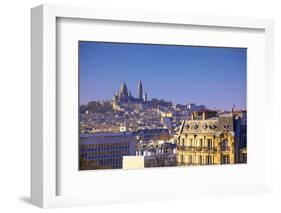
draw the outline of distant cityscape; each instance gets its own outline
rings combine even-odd
[[[112,95],[112,100],[93,100],[84,105],[80,105],[80,121],[79,132],[80,136],[79,145],[80,170],[105,169],[132,169],[152,167],[228,164],[247,163],[247,114],[246,109],[236,109],[233,105],[233,109],[221,110],[209,109],[207,106],[194,103],[180,104],[174,103],[168,100],[154,98],[150,98],[148,93],[145,89],[145,83],[140,80],[136,82],[137,94],[134,96],[125,81],[121,83],[120,89],[116,88],[116,93]]]

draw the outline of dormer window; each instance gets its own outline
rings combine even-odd
[[[228,124],[224,124],[224,129],[228,129],[229,127],[229,125]]]

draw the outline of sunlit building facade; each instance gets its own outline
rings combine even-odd
[[[177,140],[177,165],[201,165],[224,164],[245,163],[245,159],[247,156],[247,147],[245,143],[246,137],[246,121],[244,122],[245,126],[243,127],[242,120],[246,115],[246,113],[230,113],[218,115],[216,111],[204,111],[202,112],[196,112],[192,113],[191,119],[183,122]],[[244,130],[244,137],[242,134]],[[242,152],[245,154],[241,156]]]

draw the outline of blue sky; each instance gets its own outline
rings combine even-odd
[[[224,48],[185,46],[165,45],[136,44],[118,43],[93,42],[79,41],[79,48],[80,97],[80,103],[83,104],[93,100],[111,100],[112,97],[118,90],[124,80],[134,96],[137,96],[137,84],[138,80],[142,80],[144,91],[148,93],[148,99],[154,98],[163,99],[176,103],[185,104],[190,103],[203,104],[212,109],[221,109],[230,110],[234,103],[237,108],[246,109],[246,64],[247,50],[244,48]]]

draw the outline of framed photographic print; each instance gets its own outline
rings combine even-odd
[[[246,48],[214,47],[125,43],[83,41],[79,41],[79,94],[80,98],[79,111],[79,150],[80,170],[162,167],[175,166],[228,164],[247,163],[247,154],[246,85]]]
[[[270,192],[270,157],[266,148],[270,142],[270,128],[271,116],[261,116],[268,110],[272,109],[273,100],[271,96],[273,72],[272,53],[273,42],[272,33],[273,27],[272,20],[265,19],[186,15],[133,11],[104,10],[89,8],[44,5],[32,9],[32,163],[32,180],[31,197],[34,204],[43,207],[69,206],[108,203],[187,198],[196,196],[246,194]]]

